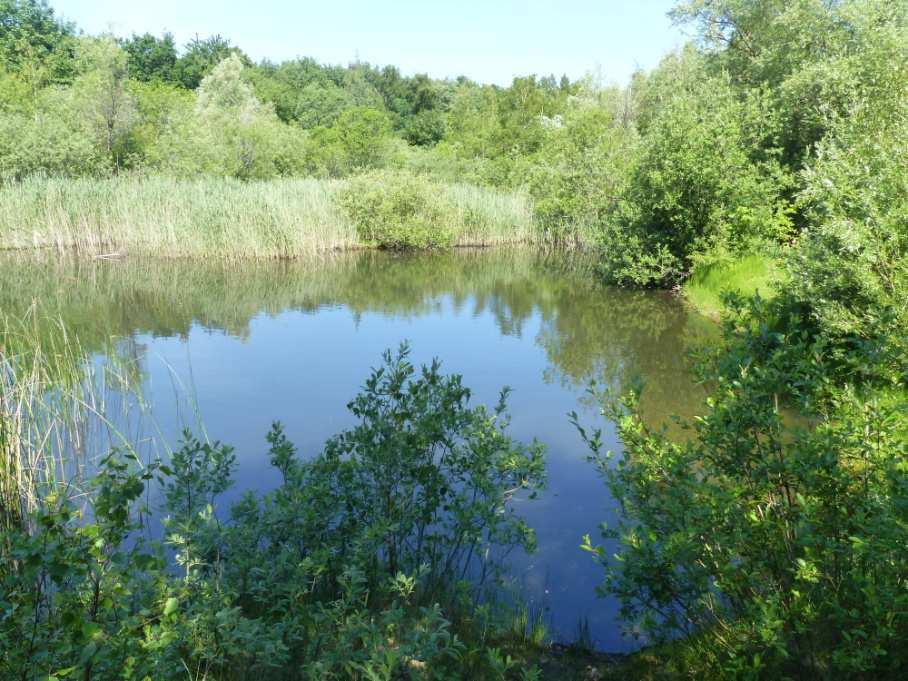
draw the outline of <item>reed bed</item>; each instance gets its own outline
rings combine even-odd
[[[535,223],[531,201],[524,194],[500,192],[469,184],[451,184],[445,186],[445,198],[452,207],[452,218],[457,228],[454,245],[461,246],[487,246],[538,242],[541,235]]]
[[[292,258],[328,251],[359,248],[363,246],[350,219],[338,205],[337,194],[346,185],[344,180],[292,178],[248,183],[224,178],[179,179],[159,176],[122,176],[110,179],[84,178],[34,178],[0,187],[0,249],[44,249],[71,250],[94,255],[135,254],[169,257],[266,258]],[[536,237],[531,204],[526,196],[454,183],[443,188],[458,246],[482,246],[534,242]]]
[[[49,323],[35,305],[25,318],[0,320],[0,529],[22,522],[50,493],[64,494],[72,499],[85,491],[81,483],[89,478],[97,458],[114,449],[141,460],[151,455],[141,451],[145,445],[153,446],[153,439],[143,437],[141,423],[147,406],[142,399],[138,367],[114,347],[109,360],[94,361],[77,340],[69,334],[63,321]]]

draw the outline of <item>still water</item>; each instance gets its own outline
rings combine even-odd
[[[614,518],[611,501],[566,413],[576,409],[585,423],[602,426],[607,445],[620,452],[611,424],[602,422],[586,391],[591,380],[618,389],[643,381],[642,410],[650,423],[670,423],[670,415],[690,416],[701,404],[702,392],[689,376],[689,351],[714,335],[714,327],[663,293],[621,291],[599,285],[584,258],[496,250],[408,256],[379,253],[353,253],[299,262],[236,264],[128,259],[117,260],[3,261],[0,309],[14,315],[33,300],[61,319],[98,362],[109,352],[128,356],[155,425],[151,434],[174,444],[186,425],[237,448],[236,484],[227,499],[249,489],[267,490],[279,481],[268,465],[265,437],[271,423],[279,419],[303,455],[317,453],[327,437],[353,423],[345,407],[385,349],[409,342],[416,365],[438,356],[446,372],[461,373],[476,403],[494,404],[502,386],[510,386],[511,435],[527,442],[535,437],[547,446],[548,488],[536,499],[519,501],[519,510],[538,535],[538,551],[530,556],[511,554],[510,574],[522,597],[545,618],[556,638],[571,639],[585,621],[598,648],[621,652],[641,645],[621,630],[615,602],[595,596],[603,572],[578,546],[584,533],[597,537],[599,523]]]

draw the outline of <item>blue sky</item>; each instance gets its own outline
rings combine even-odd
[[[276,61],[309,55],[323,62],[346,64],[357,58],[379,65],[395,64],[406,74],[425,72],[438,78],[466,75],[478,81],[507,84],[514,75],[564,73],[575,79],[589,72],[599,72],[604,82],[624,82],[637,67],[652,68],[663,54],[684,42],[684,36],[665,16],[675,0],[459,0],[319,0],[259,0],[255,2],[230,2],[222,0],[50,0],[57,13],[90,33],[110,31],[118,35],[170,31],[180,46],[196,35],[221,34],[256,60],[267,58]]]

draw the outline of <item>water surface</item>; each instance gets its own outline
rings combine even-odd
[[[537,532],[539,549],[533,556],[512,555],[510,571],[524,598],[543,613],[556,636],[568,640],[586,620],[595,643],[605,650],[628,650],[640,644],[620,632],[615,603],[594,595],[603,573],[579,547],[582,534],[598,535],[598,524],[611,519],[611,502],[566,414],[576,409],[586,423],[598,423],[597,408],[585,395],[590,379],[619,389],[643,380],[642,410],[651,423],[666,422],[671,414],[689,415],[698,408],[703,394],[689,377],[689,348],[715,332],[711,325],[663,293],[621,291],[598,284],[586,260],[576,256],[547,256],[521,251],[493,250],[410,256],[360,252],[299,262],[237,264],[149,260],[2,260],[0,310],[20,315],[33,300],[60,318],[97,359],[114,352],[130,356],[159,434],[174,443],[182,426],[203,427],[210,437],[235,445],[238,465],[233,496],[247,489],[266,490],[279,482],[268,463],[264,437],[272,421],[280,420],[303,454],[316,454],[327,437],[353,423],[345,408],[385,349],[409,342],[415,364],[439,357],[445,371],[461,373],[476,402],[494,403],[502,386],[511,387],[512,436],[522,440],[540,439],[547,447],[548,486],[536,501],[519,501],[522,514]],[[610,423],[601,423],[608,446],[621,450]]]

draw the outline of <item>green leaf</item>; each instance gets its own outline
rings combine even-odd
[[[171,597],[166,600],[163,611],[164,616],[169,616],[178,610],[179,606],[179,602],[177,598]]]
[[[90,661],[97,652],[97,644],[93,641],[92,641],[85,645],[81,652],[80,657],[80,664],[83,665]]]

